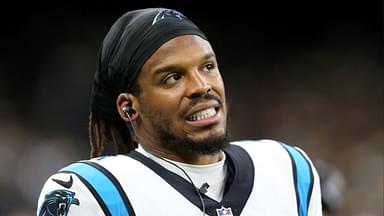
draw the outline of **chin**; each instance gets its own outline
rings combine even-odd
[[[207,155],[214,154],[224,149],[228,145],[229,141],[229,136],[227,130],[215,130],[213,131],[211,130],[206,133],[198,136],[195,135],[182,138],[169,133],[169,131],[161,133],[161,139],[163,147],[169,150],[176,152],[181,152],[195,154],[203,154]]]
[[[216,130],[211,130],[202,132],[198,132],[193,134],[189,134],[187,138],[188,139],[192,140],[196,142],[203,142],[207,140],[213,139],[225,136],[226,131],[224,130],[226,129],[214,129]]]

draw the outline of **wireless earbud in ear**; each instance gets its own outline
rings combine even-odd
[[[134,115],[134,110],[130,107],[128,106],[125,106],[122,110],[129,118],[133,113]]]

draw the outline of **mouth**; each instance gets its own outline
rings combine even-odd
[[[212,117],[216,115],[218,108],[212,107],[210,108],[208,108],[193,114],[187,117],[187,120],[190,121],[199,121],[207,119]]]
[[[220,121],[221,116],[219,110],[219,104],[202,104],[193,108],[191,114],[187,115],[187,123],[195,127],[203,127],[210,126],[216,124]]]

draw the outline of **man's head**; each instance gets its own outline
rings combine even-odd
[[[227,110],[226,106],[224,86],[214,51],[202,31],[183,15],[177,11],[166,9],[157,8],[132,11],[122,16],[112,27],[105,39],[100,53],[99,66],[96,74],[92,100],[92,114],[116,123],[122,119],[126,122],[133,120],[140,143],[152,150],[162,152],[210,154],[218,152],[226,144],[226,116]],[[129,106],[132,111],[130,117],[122,110]]]

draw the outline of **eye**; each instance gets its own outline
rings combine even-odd
[[[172,84],[176,82],[181,79],[182,79],[182,75],[178,73],[174,73],[169,75],[164,79],[164,83],[168,84]]]
[[[216,66],[212,63],[209,63],[205,64],[205,69],[209,71],[213,70],[215,67]]]

